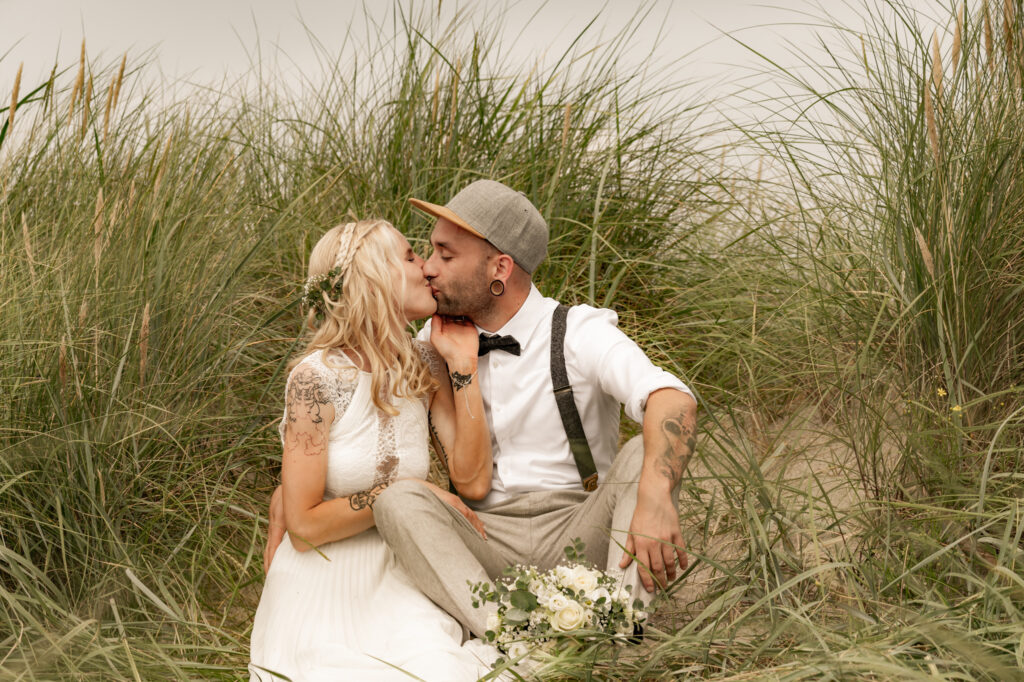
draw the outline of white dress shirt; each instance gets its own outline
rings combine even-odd
[[[468,503],[481,510],[511,496],[532,491],[563,489],[582,490],[582,485],[554,397],[550,368],[551,320],[558,301],[544,297],[533,285],[523,306],[496,334],[513,336],[522,345],[519,357],[501,350],[493,350],[479,359],[477,374],[491,437],[493,460],[492,491],[482,501]],[[580,305],[569,308],[564,348],[566,368],[576,404],[601,482],[618,451],[619,403],[624,405],[626,416],[642,424],[647,397],[659,388],[674,388],[693,395],[689,388],[673,375],[653,365],[640,348],[617,327],[618,315],[612,310]],[[417,338],[429,340],[429,321]]]

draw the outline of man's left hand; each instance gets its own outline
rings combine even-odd
[[[656,580],[659,587],[663,588],[676,579],[676,558],[681,569],[685,570],[688,564],[679,523],[678,513],[668,496],[658,496],[648,499],[641,493],[630,526],[625,547],[625,552],[619,565],[623,569],[629,566],[635,556],[638,563],[639,576],[644,587],[649,592],[654,592]]]

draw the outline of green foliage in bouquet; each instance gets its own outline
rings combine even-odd
[[[535,566],[516,565],[506,569],[503,578],[490,583],[484,582],[471,585],[474,595],[473,606],[478,609],[489,603],[497,604],[497,611],[488,616],[486,637],[502,652],[517,660],[528,657],[537,649],[549,651],[566,641],[593,641],[610,640],[625,643],[648,617],[639,599],[630,600],[631,587],[622,585],[622,575],[603,572],[587,564],[584,558],[584,543],[578,537],[565,550],[567,562],[541,573]]]

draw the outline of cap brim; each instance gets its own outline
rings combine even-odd
[[[484,236],[447,207],[438,205],[414,198],[408,198],[410,204],[424,212],[438,218],[443,218],[449,221],[477,237],[486,240]]]

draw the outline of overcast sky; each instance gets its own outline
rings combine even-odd
[[[164,78],[209,83],[247,71],[255,45],[288,58],[282,69],[315,69],[315,62],[305,25],[328,47],[340,38],[351,25],[358,30],[367,15],[380,22],[395,5],[385,0],[67,0],[0,0],[0,56],[0,93],[9,92],[18,64],[25,62],[24,84],[37,84],[47,77],[55,61],[63,68],[75,65],[83,35],[91,58],[115,59],[125,51],[138,56],[152,47]],[[614,0],[608,3],[589,0],[512,0],[505,15],[506,45],[513,63],[529,64],[560,53],[595,15],[594,33],[613,34],[643,7],[651,10],[637,37],[636,60],[645,59],[650,44],[662,35],[653,61],[676,64],[682,77],[716,83],[732,79],[757,60],[724,34],[728,33],[774,56],[785,56],[787,41],[801,49],[813,47],[819,18],[825,15],[842,24],[858,23],[850,0],[819,0],[827,9],[813,0],[653,0]],[[449,14],[461,8],[478,22],[499,3],[490,0],[441,0],[442,13]],[[908,0],[928,13],[949,16],[940,0]],[[437,8],[436,0],[411,3],[420,9]]]

